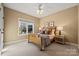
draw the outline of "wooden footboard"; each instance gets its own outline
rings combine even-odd
[[[39,36],[33,33],[30,34],[28,34],[28,42],[30,42],[36,45],[40,48],[41,48],[41,39],[42,38],[38,37]]]
[[[45,49],[51,42],[50,38],[49,40],[49,35],[41,34],[29,34],[28,37],[29,42],[33,43],[39,47],[41,48],[39,49],[43,51],[44,49],[45,51]]]

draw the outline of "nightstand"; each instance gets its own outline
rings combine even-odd
[[[64,35],[56,35],[55,38],[55,42],[61,43],[64,44]]]

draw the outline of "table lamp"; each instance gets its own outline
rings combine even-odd
[[[62,26],[58,26],[57,29],[59,31],[59,35],[61,35],[61,30],[62,32],[63,28]]]

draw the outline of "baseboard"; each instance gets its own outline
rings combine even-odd
[[[21,39],[23,40],[18,40],[7,42],[4,43],[4,45],[10,45],[16,43],[18,43],[24,41],[29,42],[25,39]],[[67,42],[64,43],[66,44],[75,46],[79,48],[78,44]]]
[[[23,40],[16,40],[8,42],[6,42],[4,43],[5,47],[6,45],[10,45],[16,43],[18,43],[24,41],[28,41],[25,39],[21,39]]]
[[[67,42],[65,42],[65,44],[72,45],[78,47],[78,44]]]

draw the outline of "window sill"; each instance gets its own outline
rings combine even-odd
[[[24,36],[29,34],[20,34],[17,36]]]

